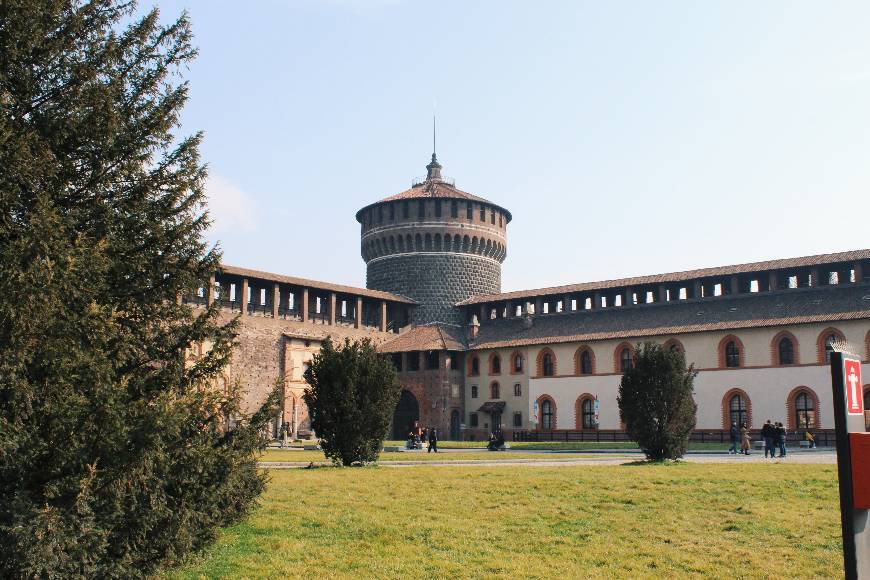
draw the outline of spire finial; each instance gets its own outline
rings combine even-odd
[[[436,115],[434,109],[434,103],[433,106],[433,154],[432,158],[434,162],[436,159],[436,150],[437,152],[436,145]]]

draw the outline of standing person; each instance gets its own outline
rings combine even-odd
[[[786,438],[787,434],[784,425],[780,422],[776,422],[776,431],[777,441],[779,448],[779,457],[786,457]]]
[[[816,443],[813,435],[811,431],[807,430],[805,433],[805,440],[809,442],[810,446],[810,448],[816,448]]]
[[[429,445],[427,453],[433,451],[436,453],[438,452],[437,445],[437,430],[433,428],[430,428],[428,433],[429,437]]]
[[[769,453],[771,458],[775,458],[775,451],[774,444],[776,433],[775,427],[773,426],[772,422],[769,418],[763,426],[761,432],[764,441],[765,451],[765,458],[767,458]]]
[[[746,455],[750,455],[750,441],[749,430],[744,422],[742,425],[740,430],[742,442],[741,443],[741,453]]]
[[[729,454],[737,454],[737,449],[739,442],[739,433],[736,422],[732,422],[729,433],[731,445],[729,449]]]
[[[289,434],[290,428],[288,422],[283,422],[281,429],[281,443],[280,447],[283,449],[288,446],[289,440]]]

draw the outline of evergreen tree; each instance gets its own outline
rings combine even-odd
[[[138,16],[133,3],[115,0],[6,0],[0,3],[0,577],[139,577],[210,541],[218,527],[242,518],[264,486],[253,453],[264,444],[261,433],[275,400],[249,418],[240,413],[238,388],[215,390],[215,380],[226,366],[234,343],[235,323],[221,324],[216,307],[195,311],[177,301],[180,294],[197,292],[219,265],[219,254],[204,243],[204,168],[197,154],[201,136],[178,137],[175,132],[188,87],[173,77],[195,57],[187,16],[161,26],[156,9]],[[185,357],[188,345],[204,343],[210,347],[198,361]]]
[[[683,353],[677,350],[667,349],[655,343],[648,342],[638,346],[632,367],[622,377],[617,398],[621,418],[630,437],[636,442],[650,460],[679,459],[687,449],[689,435],[693,426],[696,407],[693,398],[693,380],[697,373],[692,366],[687,367]]]
[[[303,376],[309,385],[303,396],[308,407],[313,428],[327,457],[346,466],[376,461],[390,425],[393,412],[397,404],[401,390],[393,364],[379,354],[369,339],[354,343],[347,339],[337,349],[328,337]]]

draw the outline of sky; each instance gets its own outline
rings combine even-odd
[[[458,188],[486,198],[512,211],[502,288],[508,291],[870,247],[870,2],[668,2],[331,0],[159,1],[162,18],[168,22],[186,9],[190,16],[200,57],[183,73],[191,88],[179,133],[205,132],[202,155],[209,168],[210,240],[220,245],[226,264],[364,287],[366,267],[360,256],[357,209],[408,188],[413,178],[424,174],[432,151],[432,114],[437,112],[437,157]]]

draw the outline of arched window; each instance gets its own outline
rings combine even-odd
[[[745,425],[749,425],[747,402],[743,396],[739,394],[734,394],[729,401],[729,423],[736,423],[738,427]]]
[[[542,401],[541,408],[541,414],[542,422],[541,420],[542,429],[548,431],[553,429],[553,410],[551,401],[547,399]]]
[[[732,340],[726,343],[725,348],[725,366],[729,368],[736,368],[740,367],[740,350],[736,342]]]
[[[592,358],[589,349],[582,351],[580,355],[579,370],[581,375],[588,375],[593,374]]]
[[[792,341],[789,337],[784,337],[780,339],[778,346],[779,358],[779,365],[787,365],[794,364],[794,345]]]
[[[491,399],[500,399],[500,386],[498,382],[493,382],[491,385]]]
[[[630,348],[626,346],[621,349],[619,357],[620,365],[620,371],[624,373],[630,371],[632,367],[633,361],[632,352]]]
[[[500,356],[496,355],[491,358],[491,374],[501,374],[501,361]]]
[[[816,417],[815,400],[806,392],[801,392],[795,396],[795,424],[798,429],[810,429],[816,427]]]
[[[552,353],[545,353],[542,358],[542,376],[553,376],[554,373]]]
[[[595,420],[594,399],[587,398],[583,400],[581,408],[582,414],[582,429],[595,429],[597,426]]]
[[[470,367],[470,374],[473,375],[478,375],[479,373],[479,361],[478,357],[475,356],[471,358]]]
[[[513,358],[513,368],[515,373],[522,373],[523,369],[523,359],[521,354],[516,353]]]
[[[518,397],[522,396],[522,387],[520,383],[516,383],[514,386],[514,396]]]
[[[831,333],[826,336],[824,343],[824,361],[826,364],[830,363],[830,356],[833,351],[833,347],[834,343],[838,340],[838,336],[834,333]]]

